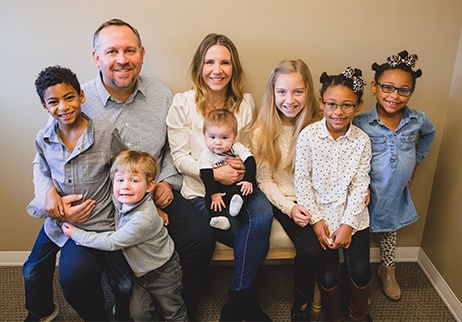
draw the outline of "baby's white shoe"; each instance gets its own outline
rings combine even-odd
[[[241,196],[237,194],[235,194],[231,199],[229,207],[229,214],[234,217],[238,215],[241,209],[243,204],[243,200]]]

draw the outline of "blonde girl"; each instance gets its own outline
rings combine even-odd
[[[314,91],[311,73],[307,65],[300,59],[295,60],[283,60],[275,66],[269,76],[260,112],[255,124],[251,132],[251,149],[254,154],[257,164],[257,181],[261,190],[265,193],[272,205],[274,217],[278,220],[293,242],[297,251],[294,267],[294,285],[295,293],[291,316],[292,320],[305,320],[310,318],[310,304],[313,300],[313,292],[315,279],[317,258],[322,254],[322,249],[309,223],[310,215],[306,208],[296,203],[294,176],[295,151],[298,134],[309,124],[320,119],[320,110]]]

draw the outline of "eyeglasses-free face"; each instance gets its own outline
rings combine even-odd
[[[397,90],[399,95],[405,97],[409,97],[414,90],[414,88],[400,87],[396,87],[390,84],[383,84],[379,82],[376,82],[377,85],[381,87],[382,91],[385,93],[392,93]]]
[[[354,112],[356,107],[359,103],[353,104],[349,103],[339,104],[333,103],[335,102],[322,101],[322,104],[323,102],[325,108],[330,112],[333,112],[337,110],[337,108],[340,108],[344,113],[348,114]]]

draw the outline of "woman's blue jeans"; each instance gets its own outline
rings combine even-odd
[[[108,320],[105,308],[104,294],[101,284],[101,275],[105,271],[116,299],[116,319],[126,320],[129,316],[128,308],[132,284],[132,272],[121,251],[105,252],[77,245],[70,238],[61,249],[49,239],[42,227],[31,252],[23,267],[26,301],[26,309],[33,315],[40,318],[51,313],[54,307],[53,300],[53,278],[57,253],[61,250],[59,269],[60,283],[67,301],[84,320]]]
[[[235,218],[226,213],[232,227],[226,231],[215,229],[215,232],[217,240],[234,249],[234,270],[233,279],[230,288],[231,291],[251,291],[257,274],[266,258],[269,247],[269,240],[273,216],[272,207],[264,194],[256,187],[252,194],[246,197],[246,201],[241,209],[240,213]],[[210,216],[205,203],[205,198],[201,197],[197,197],[190,200],[190,201],[197,211],[210,220]]]

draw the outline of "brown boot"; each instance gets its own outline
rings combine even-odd
[[[324,288],[321,284],[318,283],[319,288],[322,296],[323,306],[325,310],[325,319],[332,321],[343,321],[345,316],[343,301],[342,302],[343,297],[342,290],[341,281],[336,284],[336,285],[329,289]]]
[[[372,278],[367,285],[362,287],[358,287],[354,282],[350,275],[349,280],[349,309],[349,315],[352,321],[372,321],[368,313],[370,294],[371,292]]]
[[[398,301],[401,297],[401,290],[399,285],[396,280],[395,275],[395,266],[387,267],[380,264],[378,270],[378,275],[382,282],[383,291],[388,298],[392,301]]]

